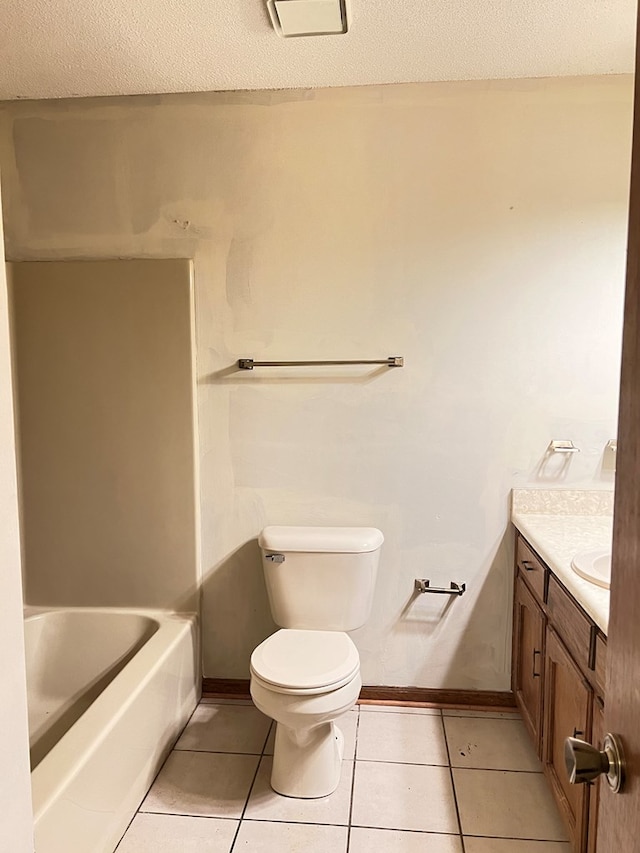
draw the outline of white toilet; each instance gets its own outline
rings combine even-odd
[[[374,528],[302,527],[272,527],[264,528],[259,538],[267,589],[273,618],[282,628],[259,645],[251,656],[251,694],[256,707],[277,722],[271,786],[282,795],[303,798],[323,797],[333,792],[339,783],[344,738],[334,721],[354,706],[361,688],[358,650],[346,633],[363,625],[370,614],[383,534]]]

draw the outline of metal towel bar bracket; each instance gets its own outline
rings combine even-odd
[[[461,596],[466,590],[466,583],[461,584],[451,581],[450,588],[439,588],[430,586],[430,580],[415,578],[415,590],[421,593],[443,594]]]
[[[401,356],[391,356],[386,359],[378,360],[330,360],[308,361],[255,361],[249,358],[242,358],[238,360],[238,368],[245,370],[252,370],[256,367],[277,367],[320,366],[349,365],[384,365],[390,367],[404,367],[404,358]]]
[[[580,449],[574,445],[573,441],[569,440],[552,440],[547,449],[547,453],[563,453],[568,454],[580,452]]]

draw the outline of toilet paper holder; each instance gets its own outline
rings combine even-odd
[[[430,579],[422,579],[416,578],[414,585],[415,590],[420,593],[429,593],[462,596],[466,590],[466,583],[459,584],[452,581],[449,588],[430,587]]]

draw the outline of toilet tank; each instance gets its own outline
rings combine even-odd
[[[371,612],[380,551],[384,538],[379,529],[360,527],[316,527],[268,526],[261,532],[259,539],[266,584],[272,615],[277,625],[284,628],[319,630],[351,631],[363,625]]]

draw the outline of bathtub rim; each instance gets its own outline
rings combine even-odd
[[[143,691],[186,633],[192,633],[196,674],[200,672],[199,655],[198,614],[192,612],[137,608],[63,607],[39,607],[29,606],[25,608],[25,619],[53,612],[116,613],[147,617],[159,623],[159,627],[90,706],[31,772],[33,818],[36,823],[55,802],[69,782],[98,749],[127,711],[130,704]],[[195,692],[199,699],[201,688],[196,676]]]

